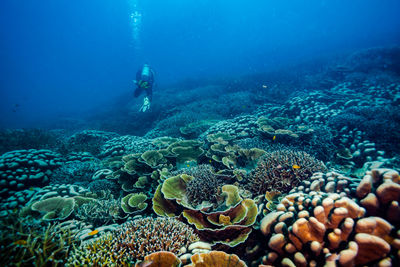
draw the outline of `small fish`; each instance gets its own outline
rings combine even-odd
[[[92,236],[97,234],[100,232],[96,229],[91,232],[87,234],[90,236]]]
[[[275,141],[276,137],[277,136],[273,136],[272,140]]]
[[[190,167],[190,165],[188,164],[185,166]]]
[[[267,85],[262,85],[263,88],[267,88]]]
[[[211,159],[210,158],[209,163],[212,163]]]
[[[295,164],[295,165],[292,166],[293,169],[300,169],[301,167],[300,166]]]
[[[20,239],[22,240],[18,240],[12,243],[16,244],[14,245],[25,245],[28,243],[26,242],[28,241],[24,240]]]

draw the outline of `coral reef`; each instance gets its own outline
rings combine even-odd
[[[73,130],[0,130],[0,175],[0,263],[5,266],[187,266],[343,266],[400,266],[400,152],[400,107],[399,47],[366,50],[323,66],[313,62],[306,68],[297,66],[285,70],[219,80],[209,79],[183,82],[155,91],[152,109],[147,113],[137,112],[138,101],[120,102],[117,109],[80,122]]]

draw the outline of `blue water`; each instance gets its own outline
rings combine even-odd
[[[396,0],[342,0],[338,1],[296,0],[275,1],[267,0],[240,1],[204,0],[120,0],[116,1],[104,0],[69,1],[63,0],[24,1],[2,0],[0,6],[0,128],[29,127],[39,127],[54,121],[69,118],[79,118],[84,114],[93,114],[106,108],[115,100],[123,96],[132,96],[134,75],[139,66],[146,62],[152,65],[156,72],[157,90],[162,91],[170,85],[188,79],[204,79],[240,76],[262,72],[310,60],[347,53],[357,49],[398,44],[400,40],[400,1]],[[142,15],[134,38],[132,16],[135,11]]]

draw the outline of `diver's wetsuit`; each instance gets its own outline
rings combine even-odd
[[[136,75],[137,87],[134,92],[134,96],[137,97],[144,91],[145,91],[150,101],[152,100],[152,89],[154,81],[154,72],[148,65],[144,65],[142,68],[137,71]],[[143,83],[145,83],[145,86],[142,86]]]

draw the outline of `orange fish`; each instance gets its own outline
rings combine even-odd
[[[91,232],[87,234],[90,236],[92,236],[97,234],[100,232],[96,229]]]
[[[293,167],[292,165],[293,169],[298,169],[302,168],[298,165],[293,165]]]

